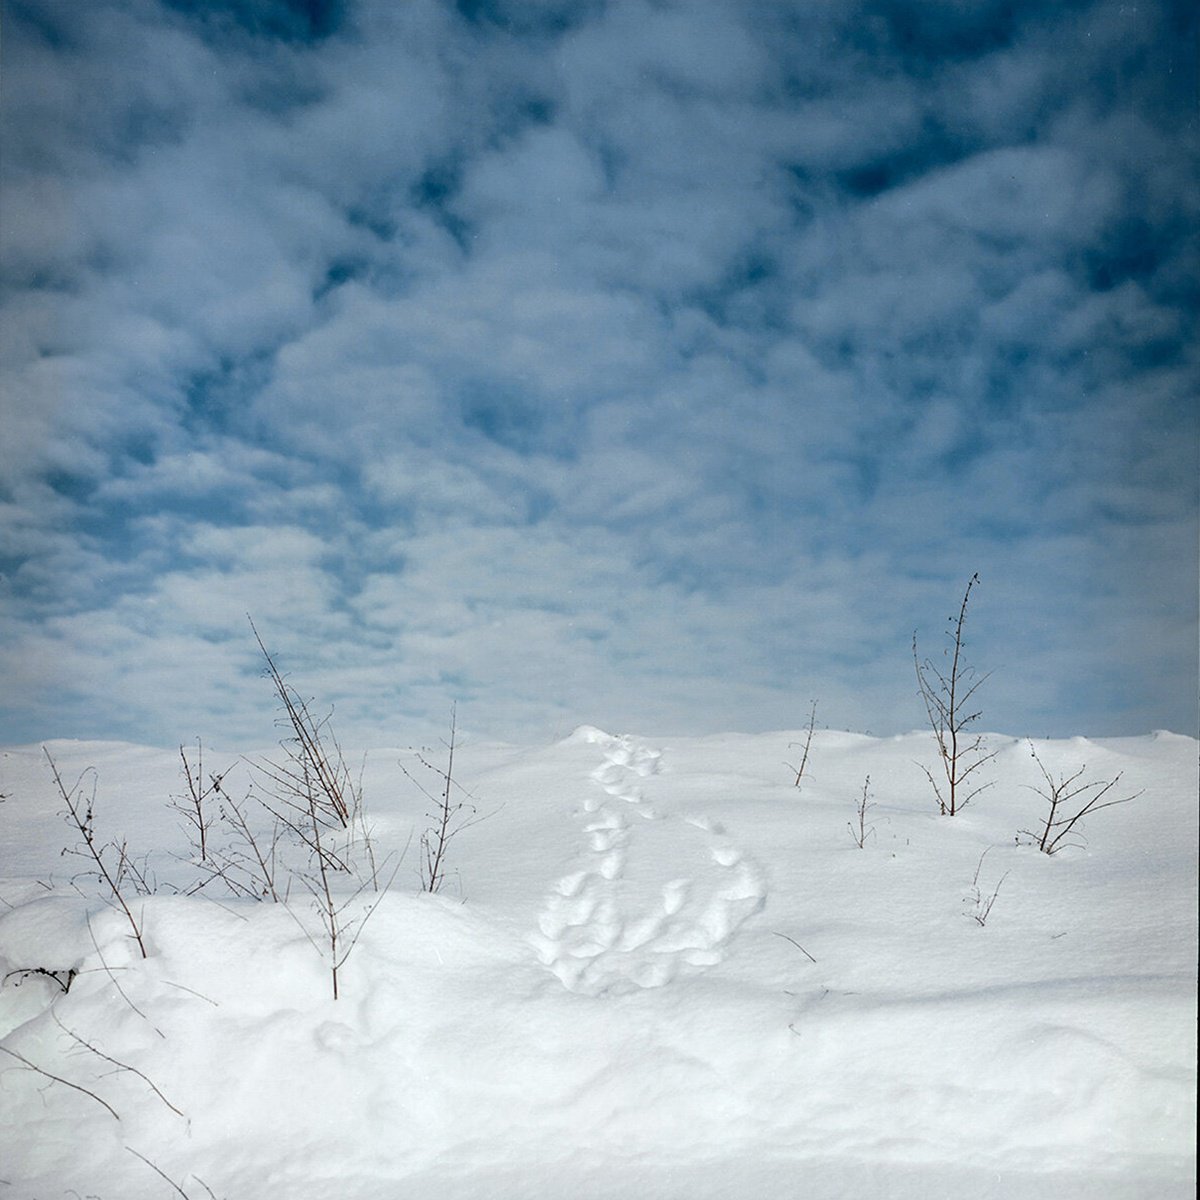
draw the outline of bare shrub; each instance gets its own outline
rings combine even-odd
[[[318,830],[337,831],[347,836],[341,846],[344,857],[327,848],[332,870],[349,871],[348,855],[356,848],[356,835],[363,829],[361,789],[356,786],[328,718],[316,719],[307,703],[285,680],[251,621],[251,627],[266,664],[267,672],[283,711],[281,723],[287,733],[280,743],[282,757],[253,764],[269,786],[270,793],[285,806],[287,815],[280,817],[290,829],[297,819],[305,828],[303,838],[313,851],[320,832],[309,832],[314,821]]]
[[[339,973],[382,896],[370,830],[363,811],[361,786],[352,777],[328,718],[316,719],[308,703],[286,681],[251,621],[252,629],[283,712],[281,723],[287,734],[280,742],[281,756],[251,763],[263,785],[258,801],[277,822],[277,829],[299,854],[286,867],[290,881],[297,881],[308,893],[321,930],[319,940],[301,921],[301,927],[330,967],[333,997],[339,997]],[[253,834],[243,812],[227,799],[227,810],[244,843],[240,866],[278,900],[275,863],[276,843],[271,843],[268,855]],[[358,901],[369,888],[380,894],[366,909]]]
[[[221,787],[216,790],[221,798],[218,808],[219,819],[229,832],[229,840],[222,844],[208,864],[211,878],[219,878],[235,896],[278,903],[287,898],[276,889],[276,878],[280,871],[279,846],[283,823],[273,815],[270,834],[255,831],[243,802],[238,802]]]
[[[440,781],[434,791],[429,788],[401,762],[401,770],[433,807],[424,815],[428,824],[420,839],[420,879],[422,890],[436,894],[444,884],[448,867],[448,855],[451,842],[462,832],[492,814],[479,817],[474,798],[454,777],[456,748],[458,744],[456,710],[455,704],[451,710],[449,737],[441,742],[446,751],[446,764],[444,768],[431,761],[431,751],[427,748],[414,752],[418,763]]]
[[[941,814],[953,816],[991,783],[978,784],[973,775],[996,754],[985,750],[982,737],[967,732],[982,714],[973,708],[974,694],[991,673],[980,676],[965,661],[964,627],[971,590],[980,579],[975,573],[968,582],[957,617],[949,617],[948,644],[943,653],[948,662],[941,668],[930,659],[920,657],[914,632],[912,647],[919,689],[936,743],[945,783],[945,790],[932,771],[922,766],[935,794]]]
[[[857,847],[861,849],[865,848],[865,843],[868,837],[875,833],[875,826],[867,824],[867,814],[869,810],[875,807],[869,800],[869,790],[870,776],[867,775],[859,798],[856,803],[856,821],[847,823],[848,830]]]
[[[1109,807],[1128,802],[1142,795],[1143,790],[1120,798],[1104,800],[1119,784],[1122,773],[1107,781],[1097,780],[1085,783],[1079,783],[1087,769],[1085,764],[1072,774],[1055,778],[1042,762],[1031,741],[1030,748],[1032,757],[1037,764],[1045,782],[1045,787],[1033,786],[1029,788],[1046,800],[1048,807],[1043,825],[1038,832],[1020,831],[1031,838],[1039,850],[1051,856],[1066,846],[1081,844],[1065,840],[1073,835],[1083,836],[1075,827],[1083,817]]]
[[[989,894],[984,885],[979,884],[984,859],[993,847],[989,847],[982,852],[973,877],[969,895],[963,899],[973,905],[973,911],[969,914],[981,927],[985,926],[998,896],[999,890],[1010,872],[1005,872]]]
[[[171,807],[183,817],[196,856],[201,864],[207,863],[209,856],[208,835],[214,821],[212,806],[213,797],[220,795],[222,781],[228,770],[220,774],[211,774],[206,782],[204,773],[202,740],[197,739],[195,761],[190,760],[184,746],[180,746],[179,751],[186,790],[185,796],[172,797]]]
[[[82,839],[74,848],[65,848],[62,853],[82,858],[91,865],[75,877],[93,878],[99,886],[106,903],[123,913],[143,958],[147,957],[140,918],[135,916],[131,903],[132,897],[148,895],[153,889],[153,882],[147,877],[144,860],[135,860],[129,853],[126,841],[98,844],[94,823],[95,814],[96,776],[93,770],[85,771],[70,789],[66,786],[55,762],[47,749],[43,747],[58,792],[66,807],[65,817]],[[91,775],[90,790],[85,785],[85,780]]]
[[[814,699],[811,704],[809,719],[806,729],[806,734],[803,744],[802,756],[799,766],[788,763],[784,764],[797,773],[793,786],[797,788],[801,787],[808,760],[815,724],[815,716],[818,702]],[[789,743],[789,749],[802,743]]]

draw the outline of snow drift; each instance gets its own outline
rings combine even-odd
[[[1044,814],[1030,742],[991,736],[993,786],[954,819],[938,816],[920,765],[931,760],[929,734],[886,739],[818,731],[801,788],[784,764],[797,733],[644,740],[585,728],[551,747],[466,746],[458,770],[487,816],[454,842],[447,887],[437,897],[417,892],[416,864],[406,857],[342,968],[342,996],[334,1002],[305,893],[273,905],[227,895],[214,885],[183,895],[195,877],[186,832],[165,801],[180,789],[177,755],[125,745],[53,742],[48,748],[66,779],[95,767],[97,835],[128,838],[155,890],[135,901],[148,955],[143,959],[124,918],[61,852],[74,844],[39,746],[8,749],[0,760],[0,971],[0,1198],[84,1196],[123,1200],[170,1196],[307,1200],[798,1197],[1191,1197],[1195,1179],[1197,742],[1173,735],[1034,743],[1050,771],[1121,779],[1137,800],[1088,817],[1070,846],[1051,858],[1024,836]],[[407,785],[393,750],[367,756],[363,784],[379,847],[399,853],[421,829],[426,802]],[[868,774],[864,845],[851,833]],[[232,758],[226,788],[248,787],[244,765]]]

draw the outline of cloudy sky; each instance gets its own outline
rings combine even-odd
[[[798,0],[6,0],[3,48],[3,432],[0,436],[0,742],[100,736],[168,745],[200,735],[232,746],[270,741],[273,712],[247,613],[302,692],[335,709],[342,736],[405,745],[444,725],[452,701],[473,733],[525,741],[563,735],[580,722],[649,734],[799,727],[817,698],[819,724],[889,734],[921,725],[910,647],[914,630],[933,653],[972,573],[971,657],[992,675],[981,692],[984,728],[1035,735],[1195,732],[1197,647],[1197,100],[1195,5],[1182,1]]]

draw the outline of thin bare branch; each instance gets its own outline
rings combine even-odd
[[[186,1192],[176,1181],[172,1179],[159,1167],[146,1157],[127,1145],[125,1149],[154,1171],[185,1200],[190,1200]]]
[[[801,945],[794,939],[787,935],[774,930],[776,936],[780,937],[794,945],[798,949],[808,958],[810,962],[816,964],[817,960]]]
[[[922,766],[935,794],[940,813],[953,816],[989,785],[985,784],[966,793],[962,786],[964,780],[995,755],[983,749],[982,738],[976,737],[967,744],[966,731],[981,717],[981,711],[968,707],[976,691],[990,676],[990,672],[980,675],[964,661],[965,640],[964,633],[968,605],[972,589],[980,581],[977,573],[968,581],[957,617],[950,617],[949,644],[945,652],[951,661],[945,672],[930,659],[921,657],[914,631],[912,649],[918,688],[935,741],[947,789],[944,793],[930,770]]]
[[[801,761],[798,767],[792,767],[790,763],[786,764],[797,773],[793,786],[800,789],[807,764],[815,725],[815,716],[818,702],[814,699],[811,705],[804,743]],[[800,743],[791,743],[789,747],[797,745]]]
[[[875,806],[869,802],[869,788],[870,776],[867,774],[862,790],[861,795],[856,804],[857,825],[848,822],[847,827],[857,847],[861,849],[865,848],[865,842],[869,836],[875,832],[874,826],[869,826],[866,821],[866,813]]]
[[[455,762],[458,743],[456,709],[456,704],[451,709],[449,739],[442,741],[447,752],[446,767],[436,766],[424,752],[415,752],[417,762],[441,781],[435,794],[401,763],[401,770],[433,807],[425,816],[429,823],[420,840],[421,855],[420,874],[422,889],[431,893],[437,893],[445,882],[447,858],[450,845],[459,834],[495,813],[480,815],[474,803],[475,797],[455,779]]]
[[[1040,759],[1032,742],[1029,749],[1046,783],[1045,789],[1034,786],[1029,788],[1047,801],[1048,809],[1040,832],[1021,831],[1037,843],[1038,849],[1051,856],[1065,845],[1077,845],[1076,841],[1066,841],[1082,818],[1104,809],[1129,802],[1141,796],[1144,790],[1118,799],[1101,802],[1120,782],[1123,772],[1108,781],[1099,780],[1083,783],[1078,782],[1087,773],[1085,764],[1069,775],[1056,779]],[[1086,802],[1074,807],[1071,802],[1086,795],[1089,791],[1094,793]]]
[[[89,1097],[106,1109],[115,1120],[120,1121],[120,1116],[107,1102],[90,1090],[43,1069],[11,1048],[0,1045],[0,1051],[19,1061],[30,1070],[54,1082],[60,1083]]]
[[[139,1069],[116,1059],[100,1050],[77,1033],[66,1026],[52,1009],[51,1014],[59,1028],[83,1048],[122,1071],[128,1071],[140,1078],[170,1110],[186,1121],[186,1115],[167,1099],[156,1085]]]
[[[66,806],[70,821],[83,839],[84,850],[75,852],[93,861],[94,867],[93,874],[104,882],[110,902],[124,913],[143,958],[148,957],[140,926],[134,916],[120,886],[121,870],[115,879],[104,859],[104,848],[96,845],[94,830],[94,796],[84,809],[77,796],[83,775],[71,790],[65,786],[56,763],[47,748],[42,747],[59,794]],[[123,843],[120,849],[120,863],[124,864],[127,859]]]
[[[973,877],[970,895],[965,899],[973,904],[974,912],[970,914],[981,927],[985,926],[998,896],[999,891],[1003,883],[1008,877],[1010,872],[1005,872],[995,886],[990,895],[986,895],[978,882],[986,855],[995,847],[988,847],[981,854]]]
[[[165,1034],[135,1005],[121,986],[115,974],[105,958],[98,941],[91,923],[91,914],[85,914],[85,920],[91,941],[103,968],[119,994],[128,1006],[139,1016],[148,1023],[160,1037],[165,1039]]]

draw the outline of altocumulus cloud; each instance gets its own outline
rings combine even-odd
[[[971,651],[989,668],[986,724],[1015,734],[1195,732],[1197,469],[1197,158],[1193,6],[1181,3],[683,2],[660,0],[224,0],[9,0],[4,33],[2,549],[3,741],[97,735],[168,744],[199,733],[241,746],[273,736],[247,612],[303,689],[336,706],[343,735],[405,743],[442,724],[453,699],[471,730],[498,737],[553,736],[580,722],[661,732],[795,727],[816,695],[828,723],[885,733],[920,723],[908,646],[915,627],[932,650],[971,572],[980,571]]]

